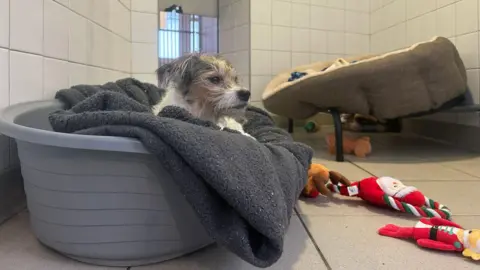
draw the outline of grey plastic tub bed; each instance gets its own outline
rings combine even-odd
[[[213,243],[206,233],[190,206],[174,185],[165,169],[159,167],[153,155],[149,154],[139,141],[127,138],[77,135],[52,132],[47,114],[62,107],[60,102],[54,100],[25,103],[11,106],[0,112],[0,132],[16,139],[33,231],[41,243],[67,256],[83,262],[111,266],[134,266],[158,262],[170,259],[189,253]]]

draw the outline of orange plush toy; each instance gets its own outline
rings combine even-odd
[[[354,138],[346,136],[343,136],[343,152],[346,154],[354,154],[355,156],[363,158],[370,154],[372,149],[369,137],[363,136],[365,137]],[[326,138],[327,145],[331,154],[336,154],[335,141],[335,137],[333,134],[329,134]]]
[[[327,184],[330,180],[334,186],[340,184],[350,186],[351,182],[338,172],[331,171],[324,166],[320,164],[311,164],[308,173],[308,178],[307,183],[302,192],[302,196],[310,198],[315,198],[319,196],[319,194],[326,195],[331,195],[331,191],[327,188]]]

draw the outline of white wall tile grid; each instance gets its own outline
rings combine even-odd
[[[370,0],[256,0],[250,2],[251,34],[251,76],[252,100],[257,102],[261,101],[261,93],[271,78],[280,72],[302,64],[306,64],[311,62],[329,60],[350,55],[355,55],[361,53],[368,53],[370,49]]]
[[[156,84],[157,82],[156,76],[154,72],[158,67],[158,10],[158,0],[131,0],[131,72],[133,77],[139,79],[139,80]]]
[[[468,83],[471,93],[471,103],[480,104],[480,53],[479,30],[480,0],[371,0],[370,28],[371,34],[371,52],[378,53],[394,50],[419,42],[431,39],[434,36],[443,36],[449,38],[456,46],[467,69]],[[464,113],[458,114],[441,113],[424,117],[427,119],[476,126],[480,126],[480,119],[478,113]]]
[[[130,0],[0,0],[0,107],[31,100],[52,98],[56,90],[80,83],[102,83],[131,75],[131,13]],[[19,165],[12,142],[1,137],[0,142],[0,172]]]
[[[245,0],[219,0],[219,52],[234,65],[239,75],[241,83],[247,87],[251,87],[251,60],[253,53],[250,49],[251,43],[252,31],[250,22],[251,16],[251,3],[255,1]],[[266,37],[264,41],[270,44],[270,37]],[[260,35],[268,35],[268,33],[263,33],[259,32]]]

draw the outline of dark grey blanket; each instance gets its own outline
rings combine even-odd
[[[174,106],[166,107],[157,117],[150,112],[150,107],[161,99],[163,91],[153,85],[139,82],[130,78],[99,86],[82,85],[59,91],[55,97],[66,103],[67,109],[50,114],[49,121],[56,132],[96,135],[131,137],[139,139],[150,152],[158,157],[159,162],[168,170],[195,211],[211,237],[218,243],[248,262],[259,267],[268,267],[277,261],[282,254],[284,237],[287,231],[295,202],[306,182],[308,168],[313,154],[311,148],[300,143],[294,142],[289,134],[276,127],[267,113],[254,107],[248,107],[246,115],[248,123],[244,126],[245,131],[255,137],[258,141],[230,130],[222,130],[212,123],[193,118],[187,111]]]

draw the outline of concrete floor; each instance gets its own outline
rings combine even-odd
[[[276,270],[367,269],[410,270],[419,269],[423,270],[480,269],[480,263],[474,263],[458,254],[431,251],[417,247],[414,242],[382,237],[376,233],[378,228],[388,223],[410,226],[415,224],[416,219],[411,216],[369,206],[356,199],[338,198],[332,201],[322,198],[298,201],[297,214],[292,219],[290,229],[285,242],[284,254],[280,261],[271,268]],[[326,154],[323,137],[319,134],[309,135],[296,132],[295,138],[312,146],[316,151],[314,162],[322,163],[331,169],[341,172],[353,182],[372,175],[396,177],[408,185],[414,185],[430,197],[448,206],[453,212],[455,221],[467,228],[480,228],[480,210],[478,199],[480,188],[480,154],[468,152],[421,138],[386,134],[372,135],[373,154],[366,159],[359,159],[349,156],[347,162],[341,163],[334,162],[332,156]],[[23,212],[0,227],[0,261],[2,270],[34,270],[113,269],[92,266],[76,262],[55,253],[40,245],[33,236],[28,224],[29,217],[27,212]],[[185,257],[155,265],[130,268],[136,270],[237,270],[256,269],[215,245]]]

